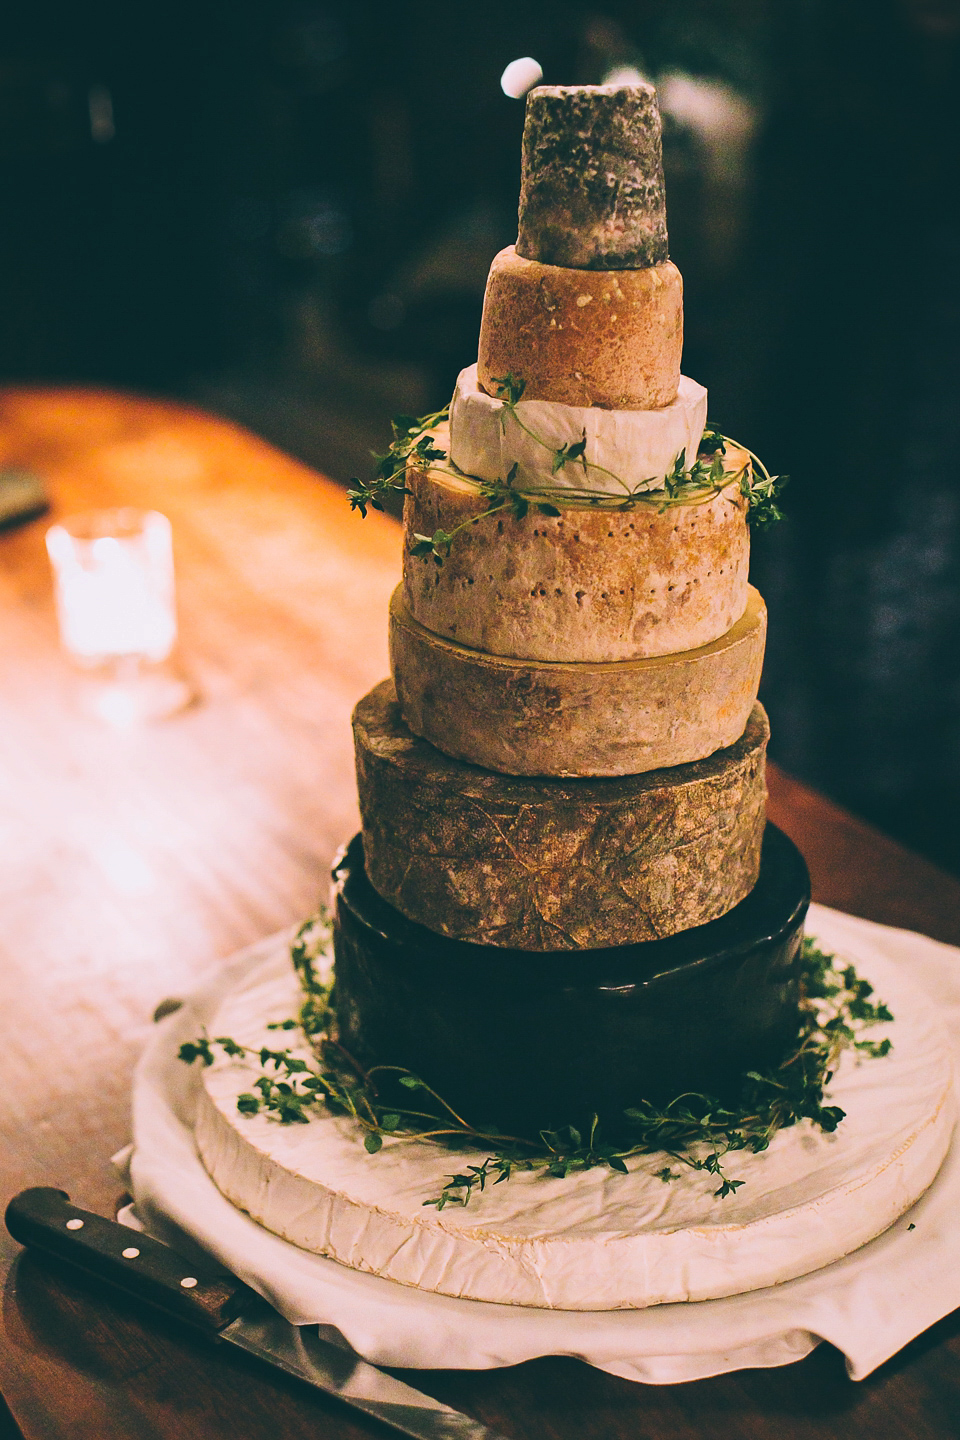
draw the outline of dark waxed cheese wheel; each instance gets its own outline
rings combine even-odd
[[[596,1113],[608,1138],[624,1128],[623,1110],[644,1100],[662,1105],[690,1091],[735,1101],[742,1073],[778,1062],[797,1034],[801,931],[809,899],[809,877],[802,857],[787,836],[767,825],[758,882],[747,898],[718,920],[665,939],[611,949],[529,953],[447,939],[409,921],[377,895],[364,874],[362,840],[356,836],[336,870],[335,979],[341,1041],[361,1065],[400,1065],[418,1074],[471,1123],[508,1133],[536,1135],[539,1129],[574,1123],[586,1134]]]
[[[412,733],[403,721],[392,682],[384,681],[359,702],[353,715],[359,795],[368,878],[380,895],[410,919],[444,935],[488,945],[534,951],[608,947],[656,939],[712,921],[738,904],[753,889],[759,869],[765,802],[765,752],[769,730],[763,707],[755,706],[743,735],[734,745],[694,764],[619,778],[566,780],[506,776],[455,761]]]

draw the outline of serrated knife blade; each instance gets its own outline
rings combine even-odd
[[[63,1259],[218,1340],[229,1343],[337,1398],[415,1440],[504,1440],[492,1430],[378,1369],[345,1346],[323,1337],[318,1326],[295,1327],[241,1282],[207,1262],[186,1261],[177,1251],[155,1239],[73,1205],[65,1192],[49,1187],[34,1187],[13,1198],[6,1211],[6,1227],[20,1243]]]

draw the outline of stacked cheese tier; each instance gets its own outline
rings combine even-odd
[[[692,1088],[727,1091],[740,1071],[768,1060],[796,1024],[798,951],[807,895],[806,867],[786,838],[764,831],[766,715],[756,702],[765,638],[765,605],[747,583],[748,531],[739,477],[750,457],[727,448],[728,485],[699,504],[666,503],[665,477],[694,461],[706,421],[706,391],[681,373],[682,280],[667,254],[659,118],[652,86],[540,88],[528,100],[518,243],[495,257],[488,281],[477,364],[464,371],[433,449],[447,456],[407,472],[404,576],[389,615],[393,677],[362,700],[354,717],[363,833],[338,870],[336,941],[338,1011],[344,1042],[363,1062],[405,1065],[482,1120],[523,1126],[569,1122],[573,1094],[615,1126],[619,1106]],[[526,492],[567,485],[576,503],[492,514],[481,484],[511,477]],[[415,554],[416,537],[459,531],[444,563]],[[518,1056],[518,1034],[540,1013],[557,1037]],[[650,490],[652,502],[617,507],[616,499]]]

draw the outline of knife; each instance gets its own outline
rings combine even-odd
[[[49,1187],[34,1187],[21,1192],[10,1203],[4,1216],[9,1233],[19,1242],[65,1260],[217,1340],[226,1341],[369,1414],[400,1433],[421,1440],[503,1440],[490,1429],[379,1370],[349,1350],[321,1337],[317,1325],[299,1327],[290,1323],[247,1286],[209,1262],[186,1261],[174,1249],[153,1238],[73,1205],[64,1191]]]

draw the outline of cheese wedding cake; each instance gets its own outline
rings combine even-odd
[[[528,99],[518,240],[492,263],[476,363],[462,372],[450,407],[421,421],[400,420],[374,485],[350,493],[359,509],[392,488],[405,490],[404,569],[389,615],[392,674],[360,701],[353,716],[362,829],[336,861],[331,941],[324,915],[238,962],[228,983],[201,1003],[201,1035],[179,1047],[180,1059],[205,1063],[195,1094],[194,1139],[205,1170],[225,1197],[292,1246],[358,1270],[443,1295],[562,1310],[618,1309],[736,1294],[796,1277],[846,1254],[890,1226],[929,1186],[949,1145],[954,1121],[950,1056],[931,1009],[868,950],[897,1020],[845,952],[838,960],[802,938],[810,884],[801,854],[765,817],[766,714],[756,700],[765,636],[764,602],[748,583],[749,522],[770,513],[777,488],[757,459],[707,426],[705,390],[681,374],[682,280],[668,257],[657,106],[651,86],[538,88]]]
[[[631,1102],[664,1103],[687,1091],[731,1096],[745,1070],[774,1063],[798,1028],[802,926],[810,894],[805,864],[791,842],[764,821],[767,719],[757,699],[766,628],[765,604],[748,583],[749,513],[757,479],[755,458],[707,429],[707,391],[682,373],[682,276],[668,257],[659,114],[652,86],[538,87],[527,99],[518,239],[492,261],[476,362],[461,373],[449,411],[407,438],[403,579],[389,611],[392,676],[362,699],[353,715],[362,829],[336,866],[334,931],[338,1039],[362,1066],[401,1066],[421,1077],[460,1113],[525,1134],[597,1117],[613,1135]]]

